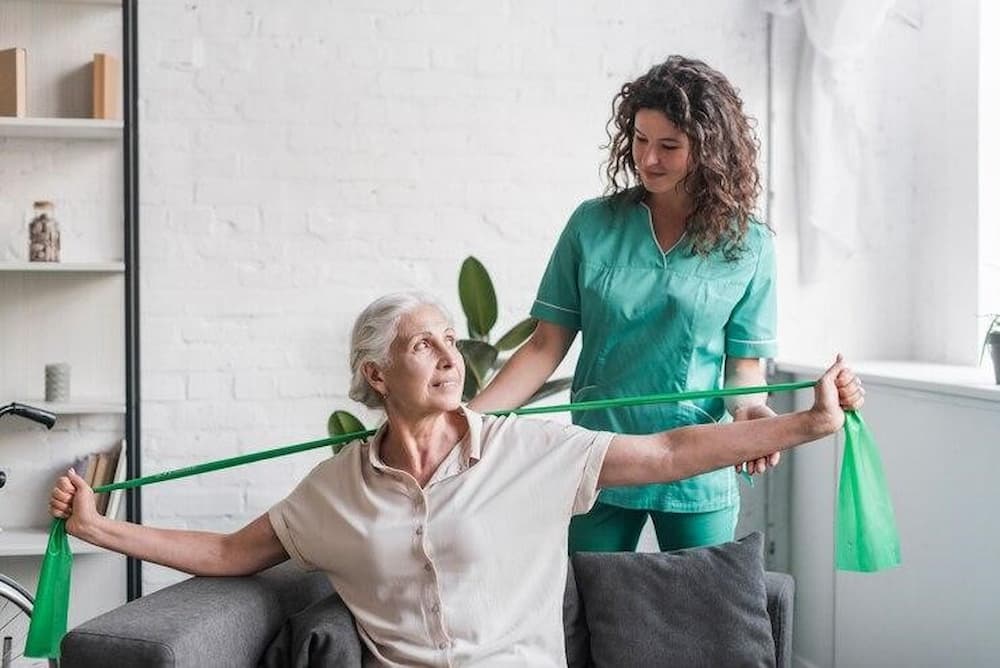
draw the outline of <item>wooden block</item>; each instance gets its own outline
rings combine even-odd
[[[0,51],[0,116],[15,117],[26,117],[26,51],[22,48],[13,48]]]
[[[93,64],[93,119],[121,119],[121,64],[119,59],[108,54],[95,53]]]

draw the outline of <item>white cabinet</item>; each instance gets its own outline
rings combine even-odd
[[[868,574],[835,571],[833,561],[836,491],[843,444],[840,436],[796,450],[791,457],[791,571],[796,579],[794,652],[797,666],[821,668],[976,666],[995,665],[1000,649],[1000,636],[996,633],[1000,596],[1000,582],[994,566],[1000,547],[995,517],[996,468],[993,456],[1000,445],[1000,390],[986,371],[910,363],[859,363],[855,366],[866,383],[866,404],[862,412],[877,441],[892,497],[901,544],[902,566],[885,572]],[[820,370],[785,364],[785,369],[814,379]],[[810,396],[798,392],[799,407],[808,406]]]

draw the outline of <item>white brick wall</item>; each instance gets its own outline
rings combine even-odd
[[[142,340],[144,471],[152,472],[324,435],[327,414],[336,407],[360,410],[346,399],[348,329],[356,313],[374,297],[394,289],[421,288],[437,294],[458,314],[457,271],[465,255],[476,254],[493,274],[502,310],[499,330],[525,316],[552,245],[575,205],[603,189],[598,170],[610,100],[619,85],[671,52],[699,56],[721,69],[741,88],[752,113],[765,113],[765,19],[755,3],[607,2],[501,1],[267,2],[148,0],[140,7]],[[314,453],[147,488],[144,520],[153,525],[230,529],[250,520],[287,492],[324,453]],[[146,586],[154,589],[176,576],[149,567]]]

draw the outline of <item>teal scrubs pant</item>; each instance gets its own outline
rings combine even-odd
[[[710,546],[733,540],[739,512],[739,505],[707,512],[682,513],[651,511],[619,507],[598,502],[589,513],[572,517],[569,532],[569,552],[605,552],[634,551],[647,518],[652,518],[660,550],[665,551],[694,547]]]

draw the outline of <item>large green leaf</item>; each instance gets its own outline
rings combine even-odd
[[[489,332],[496,322],[498,313],[496,296],[493,284],[484,266],[475,257],[469,256],[462,264],[459,277],[459,294],[462,307],[467,319],[470,339],[488,340]]]
[[[480,382],[476,375],[471,369],[471,364],[466,357],[466,371],[463,389],[462,400],[466,402],[477,396],[481,388]],[[465,358],[464,353],[462,358]]]
[[[545,382],[527,401],[526,404],[531,404],[544,398],[558,393],[565,390],[571,386],[572,382],[572,378],[560,378]]]
[[[336,410],[329,416],[327,427],[328,434],[332,437],[365,430],[363,423],[351,413],[341,410]],[[347,443],[331,445],[333,454],[337,454]]]
[[[483,341],[464,339],[458,341],[456,345],[463,355],[466,365],[466,376],[474,375],[477,382],[478,388],[482,388],[488,379],[493,366],[497,358],[498,352],[497,348]]]
[[[501,351],[513,350],[522,344],[533,332],[537,324],[537,320],[533,318],[527,318],[516,325],[501,337],[495,344],[497,349]]]

